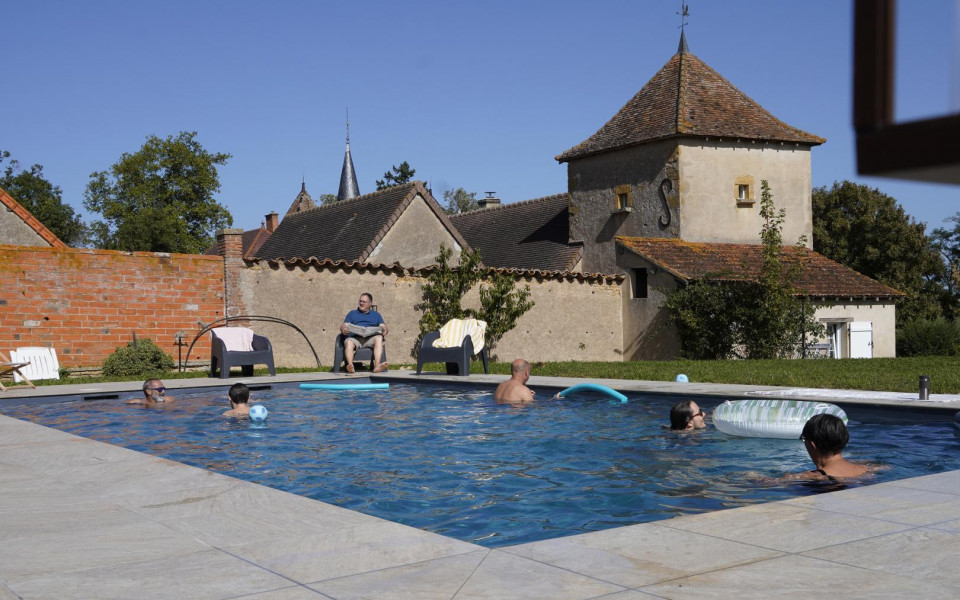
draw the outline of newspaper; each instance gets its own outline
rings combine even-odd
[[[346,324],[348,331],[352,334],[362,337],[368,337],[374,335],[378,335],[382,334],[381,326],[373,326],[367,327],[351,324]]]

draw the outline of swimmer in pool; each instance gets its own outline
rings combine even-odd
[[[804,443],[809,456],[816,466],[815,470],[788,475],[789,478],[846,478],[857,477],[871,471],[870,467],[848,461],[842,457],[842,451],[849,441],[849,434],[846,426],[840,417],[824,413],[813,416],[804,425],[800,439]]]
[[[250,407],[248,402],[249,398],[249,389],[244,383],[234,383],[229,390],[228,395],[231,409],[223,413],[223,416],[232,417],[247,417],[250,413]]]
[[[125,403],[128,404],[138,404],[150,406],[156,406],[162,404],[169,404],[176,400],[172,397],[165,396],[165,388],[163,382],[158,379],[149,379],[144,382],[142,387],[144,398],[135,398]]]
[[[690,431],[698,429],[705,429],[707,426],[705,420],[706,413],[692,400],[684,400],[673,406],[670,413],[671,430],[682,431]]]
[[[535,392],[525,385],[530,376],[530,365],[528,361],[521,359],[516,359],[511,366],[511,378],[497,386],[495,393],[494,398],[498,404],[510,404],[516,406],[535,401]]]

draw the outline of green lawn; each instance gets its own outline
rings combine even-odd
[[[960,393],[960,359],[948,357],[917,357],[861,360],[848,359],[689,361],[587,362],[533,363],[533,374],[545,376],[671,381],[680,373],[686,374],[691,382],[769,385],[779,386],[907,392],[917,392],[920,374],[931,376],[931,393]],[[65,383],[100,383],[108,380],[103,378],[84,377],[61,380],[46,380],[35,382],[39,385],[55,385]],[[175,373],[164,375],[165,379],[195,378],[207,376],[205,372]],[[509,375],[510,363],[492,363],[491,373]],[[314,372],[316,369],[300,369],[278,368],[277,373]],[[427,364],[425,371],[443,371],[440,364]],[[482,363],[473,362],[472,373],[482,373]],[[256,369],[256,375],[266,375],[266,369]],[[321,371],[329,373],[330,367],[325,366]]]

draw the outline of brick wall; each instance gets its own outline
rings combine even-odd
[[[149,337],[177,360],[174,333],[184,330],[188,344],[199,329],[198,321],[208,323],[223,316],[224,271],[222,257],[214,256],[60,248],[26,247],[0,245],[0,350],[5,351],[26,346],[43,346],[55,348],[62,367],[96,367],[116,348],[130,342],[134,331],[138,338]],[[194,348],[189,360],[208,360],[210,353],[206,336]]]

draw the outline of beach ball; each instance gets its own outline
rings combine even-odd
[[[249,417],[254,421],[265,421],[269,413],[267,409],[262,405],[257,404],[250,407]]]
[[[676,375],[675,381],[685,383],[689,381],[688,376],[685,374],[680,374]]]

